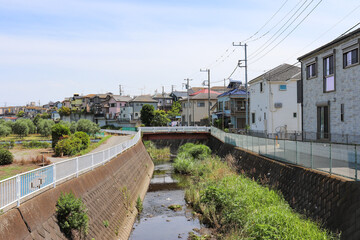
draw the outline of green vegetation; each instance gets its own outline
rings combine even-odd
[[[5,166],[1,166],[0,169],[0,180],[1,180],[14,176],[18,174],[32,170],[38,167],[35,165],[16,165],[12,164],[12,165]]]
[[[103,224],[106,229],[109,225],[109,221],[108,220],[104,220],[103,223]]]
[[[57,142],[56,146],[55,147],[55,154],[58,156],[62,156],[66,155],[70,156],[78,153],[82,150],[84,150],[88,148],[90,144],[90,138],[86,133],[82,132],[76,132],[76,133]]]
[[[29,142],[23,142],[22,145],[23,148],[47,148],[51,147],[51,144],[47,142],[35,141],[31,141]]]
[[[136,201],[136,208],[138,212],[139,215],[143,210],[143,204],[141,199],[139,195]]]
[[[84,155],[90,152],[98,147],[111,137],[111,135],[107,135],[109,136],[106,136],[103,138],[98,142],[91,145],[86,149],[82,150],[77,154],[76,154],[77,156]]]
[[[58,110],[60,111],[58,111],[61,116],[68,116],[72,113],[71,112],[70,108],[63,106]]]
[[[144,104],[140,112],[140,117],[142,124],[144,124],[146,126],[151,126],[151,123],[155,115],[155,111],[154,106],[148,104]]]
[[[93,135],[99,132],[100,131],[100,127],[95,123],[89,120],[85,119],[80,119],[76,124],[76,131],[79,131],[87,133],[89,135]]]
[[[42,136],[39,134],[30,134],[24,137],[20,138],[19,136],[14,134],[11,134],[5,137],[0,137],[0,140],[3,141],[32,141],[32,140],[36,141],[47,140],[51,140],[51,137],[46,137]]]
[[[167,112],[168,118],[173,119],[171,120],[175,120],[176,116],[181,116],[181,109],[182,111],[181,105],[178,101],[174,101],[172,104],[172,109]]]
[[[223,162],[217,157],[211,156],[206,147],[206,146],[186,144],[180,147],[179,151],[179,155],[175,161],[174,166],[176,171],[191,175],[190,182],[186,189],[185,196],[186,200],[193,208],[197,212],[201,214],[201,220],[206,224],[216,229],[220,234],[222,239],[336,239],[338,238],[328,231],[323,229],[316,223],[293,211],[289,205],[280,194],[249,179],[232,171],[228,164]]]
[[[174,211],[181,211],[182,210],[182,206],[181,205],[177,205],[173,204],[173,205],[168,206],[168,208]]]
[[[144,144],[151,158],[155,161],[170,161],[170,149],[171,148],[167,147],[160,149],[156,148],[156,147],[153,142],[149,141],[144,141]]]
[[[53,120],[48,119],[44,119],[40,118],[37,122],[36,127],[37,125],[37,132],[43,136],[47,137],[51,135],[52,131],[52,126],[55,124]]]
[[[57,202],[56,207],[56,214],[59,226],[61,230],[68,238],[72,238],[72,231],[74,230],[78,232],[82,236],[86,235],[88,230],[88,219],[87,210],[84,204],[80,198],[76,198],[72,193],[65,194],[61,193],[61,195]]]
[[[58,141],[59,141],[61,137],[68,135],[70,135],[70,131],[69,127],[61,123],[58,123],[52,126],[52,147],[55,148],[55,145],[56,147]]]
[[[4,165],[11,164],[13,161],[13,156],[11,152],[9,150],[0,148],[0,165]]]
[[[171,121],[167,116],[166,112],[163,110],[155,110],[154,112],[154,116],[151,122],[151,125],[154,126],[167,126],[170,121]]]

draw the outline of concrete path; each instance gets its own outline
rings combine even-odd
[[[125,136],[113,136],[109,138],[106,142],[101,145],[87,154],[92,153],[93,153],[101,151],[109,148],[119,144],[126,141],[130,140],[133,136],[134,135],[127,135]],[[57,157],[49,157],[48,159],[53,163],[61,161],[68,159],[73,158],[73,156],[71,157],[61,157],[63,158]]]

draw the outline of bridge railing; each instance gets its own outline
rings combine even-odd
[[[230,133],[226,133],[214,127],[211,127],[211,134],[223,142],[227,143],[270,158],[306,167],[349,178],[359,181],[358,174],[360,167],[359,163],[360,159],[360,146],[355,145],[328,143],[310,142],[306,142],[290,140],[280,140]]]
[[[210,127],[198,126],[191,126],[187,127],[185,126],[183,127],[140,127],[141,131],[145,133],[165,133],[180,132],[184,133],[203,132],[210,132]]]
[[[56,187],[56,184],[77,177],[82,174],[104,164],[124,151],[133,146],[141,139],[141,130],[135,134],[133,138],[127,141],[99,152],[94,153],[72,158],[30,171],[0,181],[0,211],[16,203],[18,207],[23,199],[36,194],[46,188]]]

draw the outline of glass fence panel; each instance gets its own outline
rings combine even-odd
[[[331,153],[332,173],[333,173],[347,177],[353,178],[357,177],[355,175],[355,146],[353,145],[331,144]]]
[[[313,142],[312,145],[313,169],[318,169],[326,172],[330,172],[331,168],[330,169],[331,161],[331,154],[330,144],[326,143],[317,143]]]
[[[297,160],[298,164],[309,168],[312,168],[312,147],[311,142],[297,142]]]
[[[297,143],[298,142],[294,141],[285,140],[284,143],[285,146],[284,157],[286,160],[288,162],[296,164],[297,162],[297,152],[296,154],[297,149],[296,147]]]

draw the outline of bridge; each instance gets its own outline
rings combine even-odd
[[[143,134],[143,139],[146,140],[166,140],[185,139],[202,140],[209,139],[211,132],[210,133],[211,128],[209,127],[198,127],[194,126],[196,127],[143,127],[139,128],[140,130]]]

